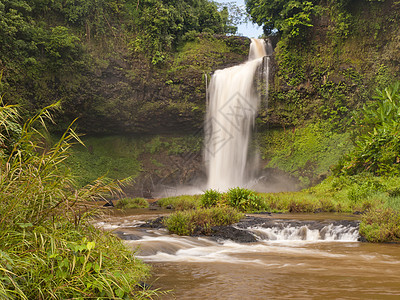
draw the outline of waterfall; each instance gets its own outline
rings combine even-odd
[[[208,94],[207,112],[205,126],[205,159],[208,176],[207,188],[225,191],[232,187],[245,186],[249,179],[246,175],[246,167],[249,143],[260,100],[255,85],[256,71],[265,64],[264,59],[267,54],[267,46],[264,40],[258,39],[252,39],[247,63],[220,70],[215,71],[211,78]],[[267,68],[269,68],[269,58],[267,58]]]

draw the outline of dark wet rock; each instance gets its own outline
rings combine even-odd
[[[360,235],[358,239],[359,242],[368,242],[366,238],[365,237]]]
[[[165,228],[164,221],[164,217],[158,217],[158,218],[151,220],[150,220],[145,223],[140,225],[139,227],[152,228],[158,229],[161,228]]]
[[[117,231],[113,233],[117,235],[117,236],[123,240],[140,240],[142,237],[138,235],[134,234],[130,234],[125,232],[119,231]]]
[[[210,236],[216,239],[232,240],[232,241],[240,243],[247,243],[256,242],[257,240],[254,235],[253,235],[247,231],[236,228],[232,226],[215,226],[211,228],[212,232]]]
[[[161,209],[160,204],[159,206],[158,201],[154,201],[156,202],[150,202],[149,206],[149,210],[157,210]]]

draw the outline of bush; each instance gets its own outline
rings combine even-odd
[[[266,203],[265,199],[262,196],[254,194],[249,195],[247,200],[247,204],[246,211],[250,212],[255,211],[265,211],[270,210],[270,208]]]
[[[249,196],[254,194],[254,192],[250,190],[238,187],[234,188],[232,188],[228,191],[227,196],[227,200],[229,205],[238,209],[242,211],[244,211],[247,206],[247,201]]]
[[[301,198],[295,198],[290,201],[288,205],[288,211],[292,213],[309,212],[314,212],[316,209],[316,205],[313,203],[317,201],[314,201],[310,200],[306,198],[307,199]]]
[[[220,201],[222,197],[222,194],[219,192],[215,190],[211,189],[207,190],[206,190],[202,196],[200,198],[200,202],[202,207],[206,207],[206,208],[214,206],[216,206]]]
[[[115,207],[121,209],[130,209],[141,208],[145,208],[149,207],[149,205],[148,201],[144,198],[123,198],[118,201]]]
[[[226,197],[228,205],[229,205],[243,212],[262,211],[269,209],[269,207],[266,203],[264,198],[252,191],[247,189],[236,187],[238,188],[233,188],[229,190]]]
[[[366,171],[378,176],[383,175],[389,175],[391,176],[400,174],[400,109],[400,83],[398,82],[382,90],[377,90],[374,97],[375,101],[370,106],[364,106],[360,114],[356,116],[356,122],[360,129],[356,144],[355,150],[342,159],[342,160],[334,169],[335,174],[355,175]]]
[[[179,211],[172,214],[165,220],[165,225],[170,232],[180,235],[191,235],[195,233],[200,234],[209,234],[211,231],[211,227],[216,226],[230,225],[239,221],[244,216],[233,208],[227,207],[214,207],[212,208],[203,208],[195,210]]]
[[[364,236],[369,242],[400,242],[400,212],[395,211],[389,208],[384,209],[380,209],[370,210],[362,216],[362,220],[360,226],[360,235]]]

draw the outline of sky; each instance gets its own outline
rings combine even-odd
[[[238,33],[244,36],[250,37],[256,37],[256,38],[263,34],[263,32],[262,27],[258,26],[258,25],[251,22],[250,22],[238,25]],[[213,0],[216,2],[220,3],[224,3],[235,2],[237,6],[242,7],[244,11],[245,9],[245,4],[244,0],[230,0],[232,1],[226,0]]]

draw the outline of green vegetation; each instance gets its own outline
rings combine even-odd
[[[168,54],[166,52],[176,45],[182,39],[186,38],[194,33],[201,32],[217,33],[221,34],[229,32],[234,33],[236,28],[227,26],[228,16],[226,13],[220,13],[214,3],[206,0],[192,1],[178,1],[146,0],[138,2],[137,11],[130,11],[133,15],[136,29],[138,27],[136,38],[131,42],[131,46],[134,51],[150,54],[152,58],[151,63],[155,65],[163,62]]]
[[[400,152],[398,136],[399,132],[399,82],[388,87],[377,90],[372,102],[367,105],[355,116],[354,147],[333,169],[333,175],[320,184],[312,188],[295,193],[265,195],[267,204],[272,209],[297,212],[306,211],[320,211],[367,212],[362,220],[360,233],[370,241],[399,241],[396,233],[400,225],[396,217],[400,208],[399,187],[399,162]],[[304,150],[298,152],[303,154],[308,152]],[[288,157],[293,156],[293,150]],[[296,143],[292,143],[292,150]],[[311,145],[305,140],[305,144]],[[325,145],[322,140],[321,145]]]
[[[320,16],[328,11],[335,24],[335,34],[340,34],[347,35],[351,22],[351,10],[352,6],[359,4],[354,0],[340,0],[326,3],[314,0],[292,0],[288,1],[280,0],[246,0],[246,7],[254,22],[263,27],[265,33],[270,34],[275,30],[281,33],[283,37],[292,39],[301,36],[303,39],[308,33],[307,29],[314,26],[313,22],[315,18]],[[376,2],[385,2],[385,0],[369,0],[366,4],[364,0],[363,5],[370,5]]]
[[[149,204],[147,200],[143,198],[123,198],[119,200],[115,206],[116,208],[121,209],[127,209],[144,208],[148,208],[149,206]]]
[[[364,212],[370,209],[389,208],[396,208],[396,202],[400,201],[395,191],[400,182],[398,177],[377,177],[367,173],[351,176],[344,176],[337,177],[331,176],[318,185],[314,187],[297,192],[280,193],[272,194],[263,194],[267,204],[272,211],[305,212]]]
[[[139,283],[148,276],[148,267],[134,257],[133,253],[126,248],[119,239],[94,227],[89,221],[94,212],[90,207],[92,202],[109,196],[119,191],[118,184],[100,179],[91,184],[75,190],[70,169],[64,165],[73,141],[80,141],[77,135],[70,127],[55,144],[50,144],[46,138],[45,127],[46,120],[52,120],[50,113],[57,105],[48,106],[21,126],[17,107],[1,103],[0,108],[0,253],[0,297],[7,299],[59,299],[80,298],[147,299],[154,296],[154,292],[143,289]]]
[[[335,165],[343,155],[350,151],[353,147],[350,132],[339,133],[332,129],[332,124],[325,121],[316,123],[309,123],[305,125],[293,128],[269,130],[263,133],[258,133],[257,141],[262,152],[262,157],[267,163],[264,168],[276,168],[282,170],[298,179],[301,183],[302,187],[308,187],[322,181],[327,175],[331,167]]]
[[[400,182],[398,178],[381,178],[375,177],[369,174],[362,174],[352,178],[342,177],[330,177],[317,186],[297,192],[263,193],[257,193],[248,189],[238,188],[231,189],[226,193],[220,194],[219,199],[213,206],[230,206],[240,211],[249,213],[266,211],[273,212],[292,212],[296,213],[307,212],[345,212],[349,213],[358,212],[363,212],[371,208],[377,208],[390,207],[395,203],[400,200],[395,193],[393,187],[398,185]],[[210,191],[206,191],[201,197],[208,195]]]
[[[368,106],[364,106],[357,119],[357,124],[360,128],[354,151],[345,157],[337,168],[336,172],[352,175],[367,171],[377,175],[399,175],[400,171],[400,128],[399,124],[400,118],[400,83],[398,82],[393,85],[382,90],[378,90],[374,99],[377,100]]]
[[[157,203],[163,208],[165,208],[170,207],[175,209],[176,210],[181,211],[193,209],[198,208],[200,205],[200,196],[196,195],[192,196],[187,195],[183,195],[181,196],[177,196],[164,198],[160,199]]]
[[[227,207],[213,207],[211,208],[199,208],[195,210],[178,211],[170,215],[165,221],[165,225],[170,232],[180,235],[203,234],[209,234],[211,231],[211,227],[216,226],[230,225],[239,221],[244,216],[233,208]]]
[[[367,240],[371,242],[400,242],[400,215],[399,211],[394,211],[390,209],[383,209],[381,210],[375,210],[367,212],[362,218],[362,222],[360,225],[360,234],[366,237]]]
[[[252,191],[247,189],[236,187],[238,188],[233,188],[228,191],[226,195],[226,201],[228,205],[241,211],[248,211],[246,212],[259,211],[263,210],[266,208],[264,199],[263,199],[257,195]]]
[[[212,189],[208,189],[210,190],[206,190],[200,198],[201,206],[205,208],[210,208],[208,207],[216,206],[218,202],[220,202],[222,195],[222,193]]]
[[[400,17],[398,2],[389,0],[381,1],[341,1],[326,2],[314,1],[259,1],[247,0],[247,9],[253,20],[264,27],[265,34],[278,35],[279,40],[275,49],[276,71],[270,88],[268,109],[261,113],[257,123],[261,126],[278,128],[266,133],[259,133],[258,140],[267,168],[276,168],[287,172],[300,180],[303,186],[312,186],[328,176],[322,183],[311,188],[295,193],[262,194],[270,210],[299,212],[310,211],[366,212],[361,225],[361,232],[369,241],[399,241],[395,233],[400,225],[396,217],[400,207],[398,188],[399,176],[399,157],[400,153],[398,131],[399,83],[390,84],[398,80],[399,63],[400,59],[398,52],[399,44],[397,23]]]
[[[247,40],[224,35],[234,33],[241,17],[236,8],[236,21],[228,14],[228,10],[235,12],[235,5],[220,6],[209,0],[183,1],[149,0],[137,1],[94,0],[84,1],[51,1],[5,0],[0,5],[0,71],[6,75],[0,87],[0,93],[7,90],[7,102],[15,104],[21,104],[25,107],[24,115],[32,116],[42,107],[58,100],[62,101],[63,109],[57,113],[57,125],[50,126],[52,132],[61,132],[76,116],[82,131],[98,134],[129,133],[155,133],[154,126],[163,129],[170,123],[164,119],[186,115],[188,128],[197,130],[202,121],[202,107],[204,96],[202,75],[217,66],[232,60],[241,61],[243,57],[234,41]],[[203,67],[191,69],[198,64],[192,60],[177,66],[174,61],[186,44],[200,44],[203,39],[209,44],[213,40],[217,41],[217,35],[222,40],[221,47],[204,49],[203,53],[216,56],[220,61],[202,62]],[[192,72],[190,84],[182,79],[188,78],[185,63],[189,65]],[[216,52],[225,45],[225,55]],[[161,94],[155,92],[163,89],[168,90]],[[176,129],[176,123],[167,127]]]
[[[104,177],[114,180],[130,179],[125,186],[133,186],[140,183],[141,180],[147,176],[167,176],[174,173],[178,167],[186,164],[188,160],[196,158],[199,154],[201,150],[202,140],[202,136],[183,135],[179,136],[122,136],[114,135],[116,136],[85,136],[81,138],[85,145],[77,144],[72,147],[68,162],[78,187],[84,186],[100,177]]]
[[[313,1],[299,1],[295,0],[287,1],[279,0],[269,1],[247,0],[246,3],[247,10],[257,24],[263,27],[265,33],[269,34],[274,30],[278,30],[284,34],[294,37],[298,36],[306,27],[312,27],[312,18],[315,14],[318,6],[314,5]]]
[[[272,39],[278,41],[275,50],[276,70],[270,86],[268,109],[262,113],[261,123],[280,128],[300,128],[310,123],[318,124],[322,121],[327,121],[331,125],[330,132],[340,134],[347,132],[352,121],[353,111],[359,110],[364,104],[368,103],[375,89],[385,87],[396,79],[399,70],[398,66],[399,58],[397,50],[400,44],[397,37],[399,27],[394,24],[399,21],[398,5],[396,1],[365,1],[361,4],[356,1],[332,1],[328,2],[312,1],[247,1],[247,9],[254,21],[264,26],[268,35],[270,29],[278,29],[277,37],[272,33]],[[304,14],[310,17],[303,18]],[[386,48],[382,45],[391,45]]]
[[[100,177],[105,176],[111,179],[122,179],[130,177],[134,178],[139,174],[142,168],[139,157],[143,143],[134,139],[130,139],[126,137],[115,136],[113,137],[89,137],[83,138],[84,144],[75,145],[72,150],[68,162],[74,175],[75,175],[78,186],[84,186]]]
[[[264,211],[268,208],[263,197],[259,196],[259,194],[247,189],[238,187],[230,189],[227,193],[222,193],[212,189],[207,190],[201,195],[195,195],[191,196],[187,195],[181,196],[164,198],[159,200],[158,203],[161,207],[165,207],[170,206],[176,210],[182,211],[185,210],[202,208],[221,207],[231,207],[242,212],[249,212]]]

